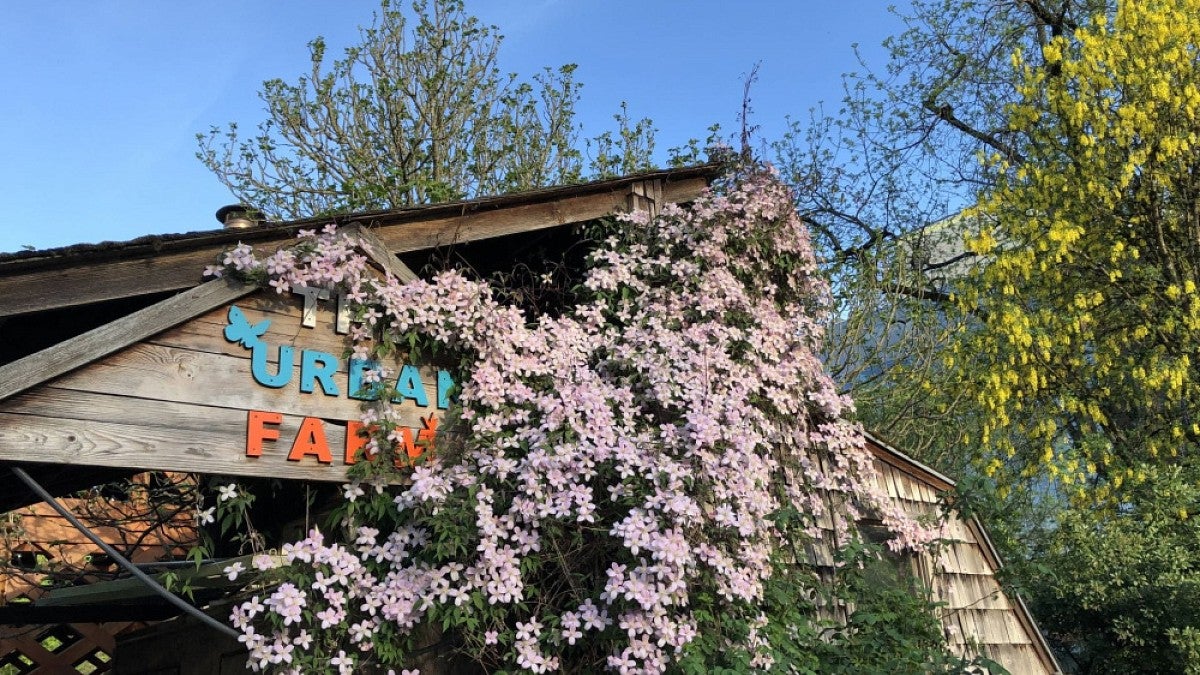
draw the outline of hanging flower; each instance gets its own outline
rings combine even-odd
[[[725,649],[744,652],[755,667],[770,668],[769,619],[760,609],[765,587],[792,542],[818,533],[818,518],[832,518],[835,533],[844,533],[852,504],[876,511],[897,534],[896,546],[920,547],[938,534],[911,519],[880,490],[860,429],[847,419],[853,403],[839,393],[817,357],[829,294],[787,188],[766,172],[756,172],[685,207],[667,206],[655,220],[640,212],[626,215],[590,256],[582,303],[556,316],[528,317],[497,300],[489,286],[452,270],[406,283],[373,278],[365,262],[334,229],[307,234],[293,254],[272,256],[269,275],[295,285],[338,286],[350,292],[363,323],[353,333],[356,355],[378,355],[422,344],[463,359],[457,406],[445,424],[462,430],[457,451],[418,462],[408,484],[383,494],[364,493],[357,482],[347,486],[347,546],[316,532],[282,550],[290,566],[277,571],[295,586],[265,608],[269,623],[290,642],[312,634],[327,666],[354,667],[345,649],[409,632],[424,620],[457,628],[478,660],[499,667],[545,672],[563,667],[661,673],[722,618],[743,622],[744,632],[727,632]],[[362,416],[373,431],[365,470],[392,471],[385,456],[403,443],[386,395]],[[234,271],[261,266],[235,251],[227,263]],[[258,610],[244,606],[235,610],[245,633]]]

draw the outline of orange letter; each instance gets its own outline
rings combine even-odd
[[[344,463],[347,465],[354,465],[358,459],[359,450],[363,450],[363,457],[368,460],[372,457],[366,453],[365,448],[370,435],[375,430],[374,425],[371,429],[364,431],[364,425],[358,421],[352,420],[347,422],[346,430]]]
[[[411,459],[419,456],[421,452],[419,447],[413,441],[412,429],[408,427],[404,427],[400,429],[402,437],[401,446],[396,454],[394,463],[397,468],[404,466],[403,459],[407,457],[411,466]]]
[[[265,428],[266,424],[277,425],[282,424],[282,414],[274,412],[252,411],[248,413],[246,448],[246,457],[261,457],[263,449],[263,442],[268,440],[273,441],[278,440],[280,431],[276,428]]]
[[[407,455],[410,464],[424,453],[432,455],[438,420],[431,414],[429,418],[422,418],[423,428],[418,431],[415,443],[413,437],[413,429],[408,427],[401,428],[402,439],[401,446],[404,454],[399,453],[395,461],[398,467],[403,455]]]
[[[422,447],[424,451],[432,455],[434,449],[434,445],[438,424],[438,419],[432,414],[427,418],[422,418],[424,428],[418,431],[418,445]]]
[[[288,461],[301,461],[305,456],[314,455],[320,463],[332,464],[332,455],[325,435],[322,421],[318,418],[306,417],[303,422],[287,458]]]

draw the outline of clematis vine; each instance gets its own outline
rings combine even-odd
[[[938,535],[897,508],[880,488],[860,428],[847,419],[853,402],[838,393],[818,358],[829,292],[786,187],[761,168],[718,186],[688,206],[666,205],[654,219],[640,211],[618,216],[597,242],[582,281],[582,300],[556,315],[530,316],[500,301],[490,286],[454,270],[406,283],[373,277],[364,258],[333,228],[303,234],[299,246],[258,260],[245,246],[230,252],[221,271],[249,275],[282,292],[296,285],[337,287],[355,301],[360,324],[352,334],[356,354],[384,355],[414,350],[459,362],[461,390],[436,455],[417,462],[406,485],[389,485],[399,423],[383,396],[363,413],[372,433],[361,480],[348,488],[342,533],[318,532],[283,548],[284,566],[265,556],[254,563],[282,583],[234,609],[233,624],[243,631],[253,669],[304,671],[404,665],[432,625],[454,631],[463,652],[486,668],[540,673],[559,670],[661,673],[690,655],[700,640],[717,640],[722,653],[743,655],[752,668],[769,669],[773,660],[763,596],[767,580],[805,565],[803,543],[818,537],[848,537],[853,519],[870,511],[892,528],[894,548],[920,548]]]

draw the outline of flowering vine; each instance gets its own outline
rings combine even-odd
[[[577,304],[556,315],[529,316],[498,301],[491,287],[453,270],[406,283],[373,277],[366,260],[332,227],[302,234],[299,246],[259,259],[244,245],[228,253],[221,268],[257,279],[282,293],[297,285],[339,287],[356,305],[353,354],[382,364],[396,356],[445,359],[457,364],[461,391],[432,452],[418,459],[405,486],[387,486],[400,443],[399,422],[383,394],[363,412],[370,434],[355,482],[347,486],[341,539],[318,531],[282,549],[282,560],[260,555],[253,566],[280,581],[236,607],[232,617],[256,670],[352,672],[372,664],[403,665],[435,626],[453,631],[463,652],[490,670],[656,672],[706,659],[768,670],[775,658],[773,617],[763,610],[767,581],[807,565],[802,543],[823,536],[845,541],[854,518],[869,510],[891,527],[893,548],[921,547],[937,534],[906,515],[880,489],[860,429],[847,419],[853,404],[838,392],[818,359],[828,287],[819,277],[807,231],[795,213],[788,189],[765,171],[754,171],[709,192],[687,207],[667,205],[655,219],[640,211],[620,216],[603,233],[590,257]],[[385,388],[389,372],[380,364],[370,379]]]

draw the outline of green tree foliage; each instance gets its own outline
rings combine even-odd
[[[574,80],[575,65],[544,69],[527,82],[501,73],[497,62],[501,36],[467,12],[460,0],[413,0],[410,14],[384,0],[372,26],[361,29],[361,43],[346,49],[343,58],[329,62],[323,38],[310,42],[311,71],[292,83],[279,79],[266,80],[260,93],[268,114],[254,134],[244,135],[236,123],[198,135],[198,158],[240,199],[272,216],[288,218],[436,202],[580,181],[586,171],[574,112],[581,85]],[[605,177],[649,168],[654,136],[649,120],[632,121],[624,108],[616,117],[620,127],[593,140],[592,175]]]
[[[1192,515],[1200,501],[1200,473],[1193,467],[1160,467],[1149,469],[1148,477],[1127,493],[1127,507],[1119,514],[1097,518],[1084,509],[1069,509],[1058,519],[1055,533],[1044,541],[1037,559],[1052,573],[1044,575],[1045,584],[1033,595],[1036,611],[1054,643],[1064,647],[1064,663],[1083,673],[1141,673],[1200,672],[1200,519]]]
[[[906,13],[909,30],[887,43],[893,55],[886,72],[849,77],[847,100],[838,117],[798,126],[777,148],[785,174],[809,196],[801,200],[840,286],[845,349],[832,355],[847,388],[853,388],[863,421],[983,490],[960,503],[980,506],[1016,568],[1014,580],[1031,595],[1044,626],[1063,650],[1065,666],[1084,672],[1159,672],[1197,669],[1195,492],[1197,478],[1196,371],[1200,302],[1197,298],[1197,85],[1199,7],[1195,1],[1031,0],[1023,3],[916,1]],[[944,211],[974,204],[955,221],[938,222]]]
[[[1010,128],[1003,102],[1014,100],[1017,83],[1009,58],[1019,48],[1040,58],[1040,45],[1075,28],[1079,19],[1103,4],[1097,0],[1033,0],[1026,2],[915,0],[901,11],[908,30],[884,42],[892,57],[884,68],[846,75],[846,97],[835,115],[814,114],[810,120],[794,120],[788,134],[774,145],[778,165],[798,192],[798,208],[812,227],[835,287],[843,336],[828,357],[846,390],[852,389],[865,425],[951,473],[963,474],[969,464],[958,447],[961,430],[972,414],[951,386],[941,358],[957,326],[945,312],[955,281],[969,269],[974,255],[962,246],[963,220],[947,217],[972,202],[977,191],[993,179],[977,157],[987,151],[1018,158],[1029,141],[1023,130]]]

